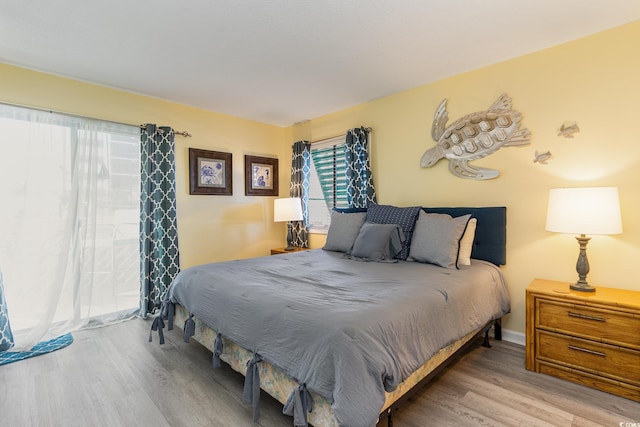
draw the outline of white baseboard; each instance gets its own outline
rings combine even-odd
[[[506,329],[502,329],[502,339],[505,341],[517,344],[524,346],[526,345],[526,337],[524,333],[522,333]]]

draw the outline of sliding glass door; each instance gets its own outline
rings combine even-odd
[[[12,327],[16,336],[16,345],[22,347],[76,328],[131,316],[138,309],[140,292],[139,265],[139,237],[140,159],[138,127],[117,124],[0,104],[0,269],[3,273],[6,298]]]

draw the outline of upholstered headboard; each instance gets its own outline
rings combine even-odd
[[[471,257],[477,259],[488,261],[496,265],[506,265],[506,207],[438,207],[436,208],[424,207],[422,209],[428,213],[444,213],[456,217],[463,215],[470,214],[477,219],[477,225],[473,248]],[[334,208],[334,210],[345,213],[366,212],[367,208]]]
[[[449,207],[433,208],[423,207],[423,210],[428,213],[444,213],[455,217],[467,214],[470,214],[477,219],[477,225],[474,243],[471,257],[487,261],[497,265],[506,265],[506,207]]]

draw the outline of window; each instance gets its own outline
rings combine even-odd
[[[309,228],[311,232],[320,233],[326,233],[330,224],[330,214],[333,207],[343,208],[348,207],[347,194],[345,148],[345,135],[316,143],[311,144],[311,161],[309,195]]]

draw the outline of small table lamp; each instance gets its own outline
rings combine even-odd
[[[585,279],[590,269],[586,253],[586,246],[591,237],[586,237],[586,234],[622,234],[622,227],[618,191],[617,187],[584,187],[582,188],[565,188],[551,189],[549,193],[546,227],[547,231],[571,234],[580,234],[576,238],[579,244],[580,250],[576,266],[579,277],[578,281],[569,287],[574,290],[592,292],[596,289],[589,285]]]
[[[288,222],[287,243],[286,251],[291,251],[295,249],[292,245],[292,226],[291,221],[299,221],[303,219],[302,206],[300,198],[283,198],[274,200],[274,222]]]

